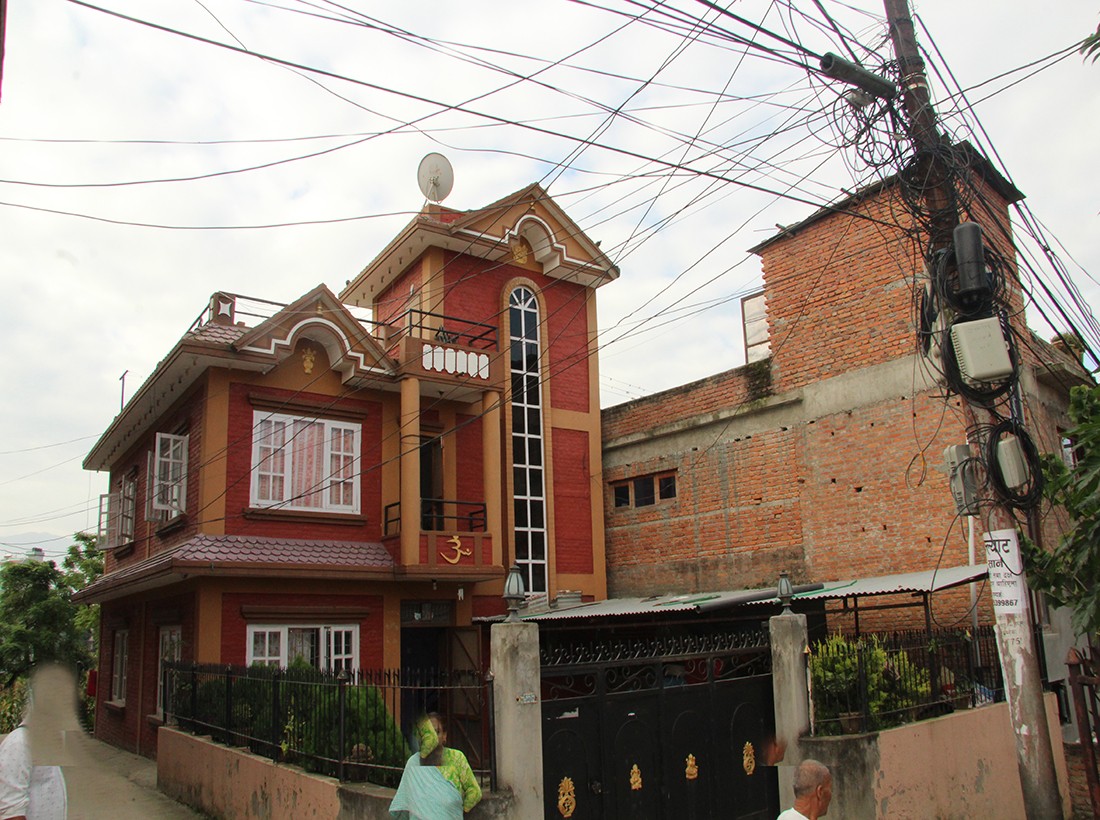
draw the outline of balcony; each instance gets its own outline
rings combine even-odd
[[[492,535],[488,532],[486,504],[481,502],[446,499],[422,499],[420,503],[419,530],[416,555],[410,567],[410,560],[404,561],[406,571],[429,572],[434,576],[461,575],[482,571],[493,566]],[[384,507],[383,540],[397,540],[401,534],[401,503],[395,502]]]
[[[497,354],[499,347],[497,326],[432,312],[410,309],[387,325],[387,352],[398,361],[399,372],[404,375],[413,375],[432,381],[467,386],[479,385],[485,388],[502,385],[503,363]]]

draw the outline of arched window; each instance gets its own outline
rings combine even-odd
[[[509,318],[514,506],[515,559],[524,577],[527,592],[547,592],[547,546],[543,428],[540,365],[539,312],[535,294],[528,288],[520,287],[511,292],[509,303]]]

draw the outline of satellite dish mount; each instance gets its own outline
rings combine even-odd
[[[417,179],[420,190],[427,200],[437,203],[442,202],[450,193],[453,187],[454,177],[451,165],[447,158],[438,153],[428,153],[421,161],[418,168]]]

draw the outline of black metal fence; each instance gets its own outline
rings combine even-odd
[[[347,781],[364,781],[395,787],[411,750],[414,720],[426,711],[441,712],[447,724],[447,745],[463,751],[483,785],[494,786],[492,707],[492,684],[476,673],[405,670],[363,670],[327,672],[301,667],[286,669],[169,662],[164,665],[165,721],[231,746],[248,748],[253,753]]]
[[[911,631],[866,635],[858,639],[835,635],[817,643],[810,652],[811,696],[814,734],[825,735],[877,730],[1003,700],[1003,683],[993,627],[985,626],[972,630]]]

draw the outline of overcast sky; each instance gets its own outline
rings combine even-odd
[[[0,312],[7,342],[0,364],[0,552],[20,553],[33,540],[58,557],[74,531],[93,528],[106,476],[82,471],[81,460],[118,411],[123,381],[130,397],[218,289],[287,303],[321,282],[338,292],[423,205],[415,172],[421,156],[436,150],[449,157],[456,175],[448,206],[473,209],[538,180],[621,267],[621,279],[599,291],[601,389],[605,407],[741,364],[739,297],[760,286],[759,263],[745,250],[874,175],[842,141],[837,87],[799,66],[817,61],[795,47],[689,0],[655,11],[620,0],[588,4],[543,0],[448,3],[272,0],[101,0],[103,8],[254,53],[244,54],[108,15],[68,0],[9,0],[0,118],[0,268],[6,288]],[[1086,300],[1099,300],[1100,235],[1095,143],[1100,133],[1099,68],[1074,53],[1058,62],[1042,61],[1096,29],[1096,3],[1068,0],[1051,4],[930,0],[918,5],[918,40],[931,53],[934,45],[975,108],[963,118],[951,79],[931,78],[936,102],[951,133],[993,146]],[[798,3],[805,17],[780,4],[743,2],[729,8],[815,55],[848,48],[811,2]],[[859,58],[877,68],[870,51],[888,57],[881,3],[823,2]],[[673,19],[674,10],[719,24],[727,34],[701,33]],[[341,76],[326,76],[260,59],[257,54]]]

